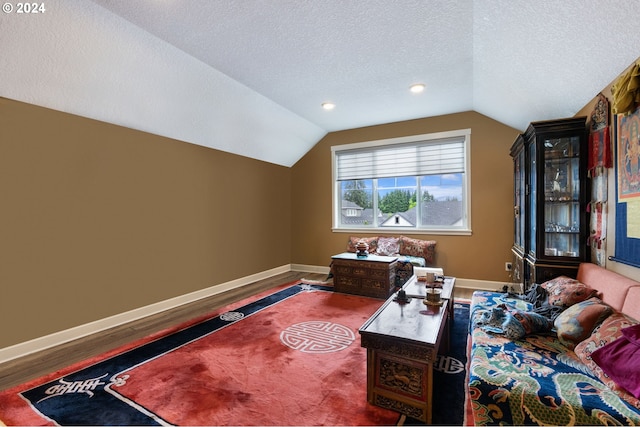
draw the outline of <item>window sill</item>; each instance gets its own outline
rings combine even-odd
[[[454,230],[450,229],[428,229],[400,228],[332,228],[332,232],[337,233],[347,233],[374,234],[385,235],[387,234],[392,235],[405,234],[422,235],[420,234],[429,235],[453,235],[468,236],[472,235],[472,230],[468,229],[458,229]]]

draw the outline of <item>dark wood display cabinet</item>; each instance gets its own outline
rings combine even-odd
[[[532,283],[541,283],[559,275],[575,277],[579,264],[588,260],[589,254],[587,243],[589,220],[587,210],[589,191],[587,175],[588,140],[585,117],[581,117],[530,123],[524,134],[518,136],[510,150],[514,167],[514,232],[512,281],[516,283],[522,283],[526,290]]]

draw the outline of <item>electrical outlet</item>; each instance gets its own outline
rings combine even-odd
[[[513,267],[511,262],[505,262],[505,271],[510,272],[511,272]]]

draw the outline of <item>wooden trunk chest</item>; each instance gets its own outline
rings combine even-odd
[[[334,287],[336,291],[340,292],[386,299],[395,291],[395,270],[398,258],[394,257],[372,255],[362,258],[357,257],[355,253],[346,252],[332,257],[332,266]]]

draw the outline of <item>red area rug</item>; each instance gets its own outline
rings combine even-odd
[[[366,349],[361,347],[358,329],[382,304],[381,300],[331,292],[330,288],[297,284],[263,298],[254,297],[221,310],[210,318],[179,327],[96,359],[58,372],[36,381],[0,393],[0,419],[8,425],[83,424],[143,424],[148,417],[150,424],[199,425],[394,425],[398,420],[399,414],[367,404],[366,396]],[[126,418],[125,413],[132,408],[146,418]],[[98,417],[92,417],[97,410],[114,413]]]

